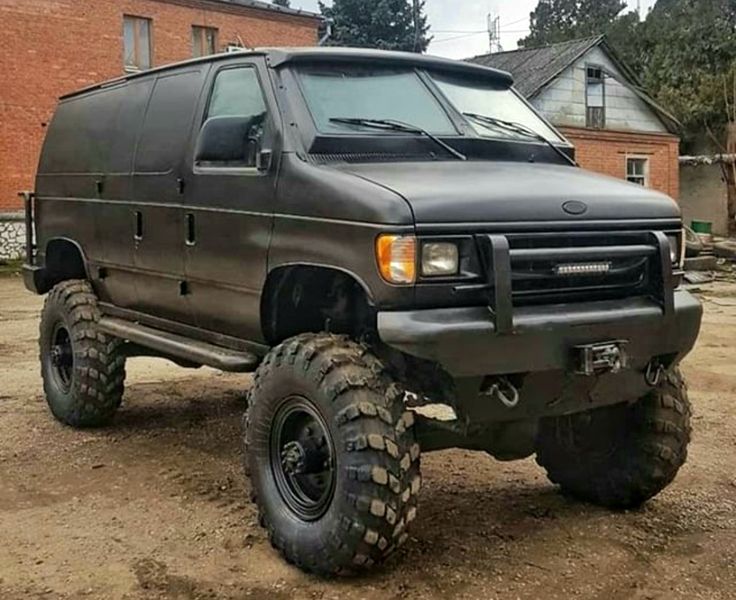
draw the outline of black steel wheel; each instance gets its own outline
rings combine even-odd
[[[93,427],[105,425],[111,420],[121,403],[125,376],[125,359],[120,350],[121,342],[98,331],[97,324],[100,316],[96,297],[89,283],[85,281],[74,280],[60,283],[47,296],[42,313],[39,338],[41,371],[46,398],[52,413],[60,422],[73,427]]]
[[[50,348],[50,360],[52,368],[51,371],[59,388],[68,393],[71,387],[73,378],[74,358],[70,334],[63,321],[59,320],[55,325],[52,335],[52,344]]]
[[[546,469],[550,481],[560,485],[563,491],[583,500],[611,508],[635,508],[655,496],[671,483],[686,460],[691,433],[691,408],[685,385],[679,370],[675,369],[661,379],[648,395],[633,404],[619,404],[574,415],[545,419],[541,422],[537,442],[537,463]]]
[[[278,410],[272,422],[271,441],[271,466],[274,472],[276,483],[283,500],[295,514],[305,521],[315,521],[324,515],[331,503],[335,488],[335,453],[333,440],[327,424],[312,403],[304,397],[290,395]]]
[[[270,541],[288,561],[309,572],[325,576],[348,575],[383,562],[408,538],[407,527],[416,517],[417,496],[421,483],[419,471],[419,447],[413,436],[413,413],[405,410],[402,389],[393,382],[382,364],[367,348],[344,337],[325,334],[307,334],[288,340],[268,354],[256,374],[244,423],[246,473],[250,476],[252,498],[258,507],[261,524],[268,530]]]

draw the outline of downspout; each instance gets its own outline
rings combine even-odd
[[[333,19],[324,19],[325,27],[325,32],[318,42],[318,46],[322,46],[326,44],[332,36],[333,30],[333,23],[334,23]]]

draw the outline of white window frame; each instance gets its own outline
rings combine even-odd
[[[627,154],[625,158],[625,171],[626,181],[636,184],[639,182],[631,181],[632,178],[643,178],[643,187],[650,188],[650,176],[651,156],[638,154]],[[644,161],[644,171],[643,175],[630,174],[629,169],[630,162],[635,160]]]

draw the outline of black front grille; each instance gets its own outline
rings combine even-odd
[[[518,306],[536,304],[622,298],[648,294],[653,283],[652,269],[657,266],[658,251],[656,242],[648,232],[621,233],[617,232],[600,233],[549,233],[508,235],[511,264],[511,283],[513,303]],[[561,273],[559,269],[571,265],[608,266],[608,271],[596,273]]]

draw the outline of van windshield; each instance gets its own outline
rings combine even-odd
[[[302,68],[299,72],[303,90],[310,111],[319,131],[325,133],[344,133],[356,129],[330,120],[351,118],[398,121],[422,129],[436,135],[458,135],[457,131],[437,99],[433,95],[414,70],[409,69],[377,68],[354,66],[331,65],[327,67]]]
[[[496,85],[492,82],[445,74],[431,73],[431,77],[443,93],[460,113],[482,115],[495,119],[520,124],[554,143],[562,143],[563,141],[518,95],[514,90]],[[524,136],[511,130],[482,124],[477,120],[471,120],[471,124],[479,135],[502,138],[518,138]]]

